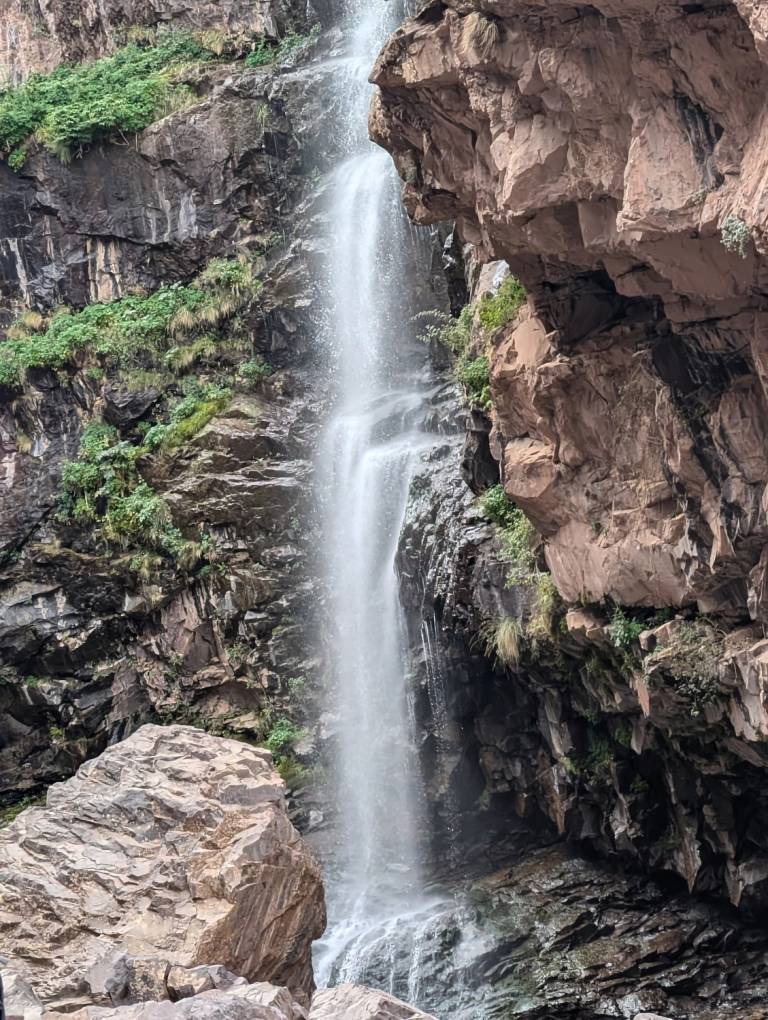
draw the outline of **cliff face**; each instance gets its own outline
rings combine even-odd
[[[743,905],[758,906],[765,898],[765,737],[768,733],[764,627],[768,529],[766,518],[765,163],[766,14],[757,3],[548,3],[429,2],[389,40],[372,74],[381,91],[370,116],[373,137],[395,155],[409,213],[420,223],[452,218],[480,262],[502,258],[525,286],[529,302],[514,319],[483,338],[490,364],[491,442],[506,493],[542,536],[544,560],[565,607],[548,645],[511,668],[519,695],[503,688],[472,723],[492,790],[513,792],[520,811],[536,802],[564,833],[647,867],[676,871],[695,889],[717,890]],[[437,599],[449,619],[477,634],[472,605],[488,620],[505,614],[525,623],[530,611],[507,592],[489,601],[489,585],[462,569],[458,577],[470,609],[457,613],[450,593]],[[607,625],[616,605],[638,623],[627,638]]]
[[[495,439],[507,489],[547,539],[547,560],[562,593],[571,601],[609,596],[627,605],[698,605],[703,611],[746,616],[748,603],[759,616],[764,569],[760,558],[767,537],[761,500],[766,479],[762,281],[765,225],[763,101],[768,72],[761,57],[760,14],[746,5],[601,3],[580,10],[569,4],[471,3],[430,4],[389,43],[373,75],[383,92],[372,121],[374,136],[392,149],[406,182],[405,204],[420,222],[452,217],[486,257],[505,258],[532,294],[533,314],[517,335],[505,337],[494,352]]]
[[[0,285],[3,327],[32,312],[30,337],[45,345],[62,306],[75,310],[125,298],[140,302],[180,293],[216,258],[247,267],[248,293],[230,292],[225,316],[193,328],[198,340],[167,336],[158,347],[122,357],[97,351],[98,336],[55,359],[7,376],[0,387],[0,707],[0,804],[37,791],[148,719],[182,719],[263,739],[290,709],[289,687],[311,682],[315,668],[306,627],[315,601],[311,525],[303,526],[311,499],[311,460],[325,386],[312,365],[313,265],[318,253],[316,218],[328,145],[306,145],[307,125],[322,126],[322,69],[310,71],[298,52],[253,70],[231,55],[185,70],[193,100],[132,138],[91,145],[68,165],[34,144],[18,172],[0,162]],[[82,50],[66,48],[79,30],[96,54],[114,45],[95,25],[165,22],[236,34],[247,11],[252,33],[310,29],[305,5],[250,4],[133,7],[78,5],[78,18],[53,4],[39,15],[57,23],[35,36],[73,57]],[[77,463],[94,428],[107,435],[108,459],[123,449],[136,464],[105,469],[125,495],[153,492],[162,500],[147,517],[166,514],[183,541],[173,554],[146,540],[108,538],[103,526],[110,498],[105,487],[80,522],[61,513],[66,467]],[[23,34],[32,7],[6,8],[7,33],[30,66],[45,67]],[[149,449],[143,438],[152,426],[172,423],[174,415],[187,423],[184,439]]]
[[[229,36],[279,36],[293,28],[307,13],[307,4],[301,0],[232,0],[222,2],[189,3],[184,0],[50,0],[9,0],[0,14],[0,71],[2,78],[16,83],[25,79],[32,73],[50,71],[63,62],[93,59],[124,43],[132,31],[157,27],[194,28]]]

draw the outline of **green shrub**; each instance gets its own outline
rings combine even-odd
[[[647,623],[629,618],[621,607],[617,607],[612,617],[610,628],[610,634],[613,645],[617,648],[627,649],[638,639],[641,633],[647,629]]]
[[[167,285],[146,296],[131,295],[110,303],[89,305],[77,312],[63,310],[55,313],[48,323],[39,316],[33,327],[21,319],[9,330],[9,339],[0,344],[0,385],[19,385],[30,368],[64,369],[78,353],[87,350],[115,367],[141,363],[151,354],[166,353],[172,364],[182,367],[216,346],[210,330],[232,316],[249,300],[260,292],[260,282],[253,278],[251,268],[236,260],[214,259],[195,282],[189,285]],[[174,341],[181,337],[188,341],[182,348]],[[192,348],[191,357],[184,353],[187,346]]]
[[[604,783],[609,780],[612,766],[615,760],[610,743],[605,737],[590,733],[589,741],[590,750],[583,764],[583,770],[587,777],[595,782]]]
[[[526,293],[521,283],[514,277],[508,276],[501,284],[496,294],[492,296],[488,295],[481,299],[478,309],[478,317],[484,329],[492,334],[509,323],[526,299]]]
[[[490,391],[490,363],[488,357],[483,355],[473,359],[468,358],[465,353],[457,362],[456,375],[459,382],[464,388],[470,406],[478,410],[489,411],[492,405]]]
[[[542,618],[551,620],[558,596],[550,575],[539,571],[533,549],[536,534],[535,529],[522,510],[510,501],[501,485],[497,485],[486,491],[481,498],[481,508],[485,516],[497,526],[502,545],[501,557],[512,566],[508,578],[508,585],[536,583],[538,588],[538,601]]]
[[[284,754],[290,750],[303,735],[303,731],[286,718],[281,718],[273,725],[265,742],[268,749],[276,756]]]
[[[532,547],[535,536],[535,529],[520,508],[514,508],[506,525],[501,529],[502,547],[502,556],[511,566],[508,583],[526,583],[537,570],[536,560]]]
[[[751,237],[749,229],[743,220],[731,213],[726,218],[721,229],[721,241],[726,250],[732,253],[738,253],[743,259],[747,258],[749,244]]]
[[[254,385],[270,377],[274,374],[274,369],[265,361],[262,358],[258,357],[239,366],[238,371],[238,376],[246,383],[250,385]]]
[[[104,538],[123,547],[149,547],[176,557],[187,543],[173,525],[168,505],[141,477],[136,464],[146,449],[120,440],[115,429],[102,423],[91,423],[85,430],[81,442],[78,461],[65,463],[62,474],[62,494],[58,518],[64,522],[83,524],[89,522],[97,524]]]
[[[425,328],[421,338],[426,342],[434,341],[446,347],[455,354],[460,355],[466,350],[470,342],[474,312],[473,305],[466,304],[457,318],[445,313],[435,311],[424,313],[419,317],[431,320]]]
[[[516,508],[506,495],[504,487],[500,484],[486,490],[481,499],[481,506],[483,514],[493,523],[499,526],[504,527],[514,522]]]
[[[215,55],[187,33],[167,33],[156,45],[148,46],[131,43],[111,55],[88,64],[62,65],[48,75],[34,74],[21,86],[0,92],[0,148],[14,170],[23,165],[26,145],[33,137],[64,160],[94,142],[141,131],[154,121],[193,98],[189,88],[174,79],[183,67],[191,63],[215,59]]]

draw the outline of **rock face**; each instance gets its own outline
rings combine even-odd
[[[477,882],[471,890],[469,908],[446,919],[429,937],[422,978],[430,988],[445,996],[443,1009],[433,1008],[437,1016],[454,1015],[470,1020],[481,1007],[489,1014],[531,1020],[607,1020],[613,1018],[632,1020],[646,1012],[683,1020],[720,1020],[725,1017],[751,1020],[764,1004],[768,980],[765,958],[765,933],[745,930],[732,918],[723,917],[710,906],[675,897],[645,880],[617,875],[606,868],[573,857],[561,847],[528,852],[520,863]],[[444,947],[453,947],[453,972],[440,973],[439,960]]]
[[[435,1020],[435,1018],[385,993],[364,987],[347,984],[335,988],[319,991],[313,1000],[310,1016],[310,1020]]]
[[[761,112],[767,71],[758,20],[745,3],[695,5],[598,2],[582,13],[565,3],[508,2],[429,4],[390,41],[373,74],[383,93],[372,117],[373,136],[392,149],[405,180],[405,203],[420,222],[451,216],[486,256],[505,258],[530,290],[533,312],[518,328],[497,339],[493,353],[495,445],[507,490],[546,536],[548,564],[564,596],[651,606],[697,604],[705,612],[760,616],[761,554],[767,536],[761,499],[768,475],[761,424],[765,416],[761,311],[763,239]]]
[[[37,2],[31,5],[23,0],[9,0],[0,16],[0,75],[16,83],[28,77],[30,73],[50,71],[63,62],[72,62],[101,56],[125,42],[131,28],[138,26],[151,29],[158,27],[191,28],[219,34],[223,37],[267,35],[273,38],[299,26],[307,14],[307,5],[299,0],[230,0],[190,4],[181,0],[99,0],[95,3],[84,0],[67,0],[61,3]]]
[[[0,834],[0,917],[11,968],[28,981],[49,1009],[70,1009],[107,1002],[107,978],[118,955],[155,955],[183,967],[217,963],[251,980],[281,983],[307,1004],[313,987],[309,944],[325,929],[324,902],[318,866],[285,814],[285,791],[267,753],[187,727],[147,726],[82,767],[73,779],[50,788],[45,808],[30,808]]]
[[[304,147],[308,124],[323,125],[322,93],[329,68],[307,68],[295,53],[287,63],[256,71],[229,62],[197,81],[200,102],[153,125],[130,146],[97,146],[67,166],[42,152],[32,156],[19,176],[0,163],[0,190],[8,217],[0,216],[0,321],[4,324],[29,303],[42,312],[59,302],[74,307],[192,278],[214,256],[248,256],[262,285],[256,304],[240,317],[236,356],[192,366],[196,378],[210,371],[233,390],[233,399],[193,439],[168,456],[147,458],[141,467],[188,536],[206,523],[217,561],[201,572],[165,562],[142,580],[131,566],[134,554],[99,540],[92,529],[63,528],[57,519],[63,464],[77,457],[83,431],[90,421],[108,421],[130,442],[182,396],[181,383],[161,360],[133,373],[102,369],[80,360],[60,372],[32,371],[22,387],[0,392],[0,753],[0,806],[70,775],[82,761],[149,719],[201,720],[207,725],[264,739],[269,731],[267,705],[275,720],[291,713],[290,685],[312,685],[318,667],[301,623],[317,600],[312,553],[312,453],[326,384],[313,365],[313,263],[321,255],[316,215],[332,142],[314,144],[311,161]],[[273,375],[250,382],[237,377],[237,362],[256,357],[268,365]]]
[[[598,2],[582,9],[563,2],[428,3],[389,40],[372,75],[381,90],[372,112],[372,136],[392,152],[403,179],[406,208],[420,223],[452,218],[480,262],[501,257],[525,285],[530,300],[517,317],[484,337],[491,368],[491,445],[506,492],[543,537],[542,558],[565,605],[545,640],[530,643],[494,687],[460,689],[452,705],[454,727],[471,734],[491,791],[509,796],[520,813],[545,814],[562,833],[645,868],[675,872],[695,891],[716,891],[742,907],[760,911],[765,901],[764,779],[767,690],[764,669],[766,502],[764,351],[765,240],[763,111],[766,77],[765,15],[753,4]],[[482,561],[454,526],[454,561],[440,568],[449,585],[430,583],[440,625],[477,642],[481,629],[509,618],[526,628],[531,617],[530,587],[506,585],[475,569]],[[609,624],[618,604],[646,635],[618,639]],[[466,528],[477,528],[471,511],[452,500]],[[411,558],[439,576],[410,539]],[[440,502],[441,482],[433,478],[431,500]]]

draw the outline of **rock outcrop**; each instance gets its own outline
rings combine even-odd
[[[355,985],[346,984],[334,988],[320,991],[315,995],[310,1012],[310,1020],[435,1020],[435,1018],[383,992]]]
[[[533,313],[493,346],[495,445],[507,490],[545,535],[548,564],[564,596],[651,606],[697,604],[705,612],[760,616],[761,553],[767,538],[760,499],[768,476],[759,424],[764,417],[761,284],[765,216],[760,197],[763,172],[761,118],[767,70],[754,11],[749,29],[745,4],[616,3],[606,0],[581,11],[566,3],[430,3],[389,42],[373,75],[383,91],[372,117],[373,136],[392,150],[405,181],[405,204],[422,223],[455,216],[462,232],[487,257],[503,257],[529,289]]]
[[[98,4],[83,0],[66,0],[60,3],[36,2],[31,4],[23,0],[9,0],[0,14],[0,78],[17,84],[32,73],[50,71],[63,62],[83,61],[104,55],[130,38],[131,29],[181,28],[201,30],[222,38],[267,36],[274,38],[302,26],[307,15],[307,4],[301,0],[208,0],[202,3],[189,4],[180,0],[99,0]]]
[[[3,325],[29,304],[43,314],[58,302],[74,308],[191,280],[213,257],[248,258],[260,287],[258,298],[222,336],[224,343],[203,366],[198,358],[182,378],[160,357],[128,371],[96,365],[87,352],[59,371],[33,370],[19,386],[0,390],[0,806],[39,792],[142,722],[174,718],[265,739],[273,719],[292,715],[290,686],[312,685],[318,665],[301,624],[318,600],[312,554],[312,454],[326,383],[313,366],[314,262],[321,254],[316,217],[332,140],[313,143],[311,160],[306,150],[308,127],[323,124],[322,87],[332,69],[306,67],[299,53],[258,71],[236,60],[201,69],[195,85],[199,101],[151,126],[130,145],[97,145],[66,166],[46,152],[31,153],[19,175],[0,162],[0,188],[7,217],[0,216],[0,320]],[[233,391],[233,399],[173,455],[145,457],[142,470],[189,538],[205,527],[215,551],[204,568],[158,561],[144,579],[135,570],[135,550],[104,541],[90,529],[62,527],[58,518],[64,465],[77,458],[83,431],[90,422],[107,421],[128,443],[167,414],[189,386],[214,377]],[[238,376],[238,364],[253,358],[265,371],[253,380]]]
[[[765,903],[765,754],[764,604],[768,465],[764,460],[765,213],[762,200],[766,58],[764,17],[752,3],[597,2],[583,9],[564,2],[429,2],[389,40],[372,75],[381,90],[370,117],[373,137],[391,150],[404,181],[405,206],[419,223],[451,218],[479,261],[503,258],[528,289],[528,303],[514,319],[477,338],[490,362],[491,443],[506,493],[543,539],[539,569],[547,568],[564,604],[549,622],[555,626],[499,671],[517,678],[454,697],[454,720],[471,732],[491,791],[511,796],[519,812],[543,811],[563,833],[645,868],[677,872],[694,891],[717,892],[756,912]],[[479,632],[509,619],[523,637],[532,617],[531,588],[479,577],[471,543],[460,537],[447,591],[433,585],[439,620],[447,631],[457,625],[477,644]],[[468,529],[477,527],[471,509],[456,507]]]
[[[160,957],[163,982],[170,963],[177,967],[218,964],[252,981],[269,981],[286,986],[307,1005],[313,988],[310,945],[325,929],[324,902],[318,866],[285,814],[285,789],[267,753],[187,727],[149,725],[80,768],[75,778],[50,788],[46,806],[29,808],[0,833],[0,927],[11,968],[28,981],[47,1008],[69,1010],[107,1002],[119,983],[113,973],[116,959],[124,954]],[[122,985],[136,984],[135,968]]]

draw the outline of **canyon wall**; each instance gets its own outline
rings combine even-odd
[[[693,890],[715,892],[746,908],[761,909],[768,895],[768,801],[764,794],[768,725],[764,630],[768,527],[766,523],[765,110],[766,65],[765,18],[758,5],[743,3],[546,2],[449,0],[428,3],[389,40],[372,75],[380,90],[371,115],[372,136],[394,154],[408,212],[421,224],[453,219],[473,261],[503,260],[526,287],[528,302],[507,324],[472,334],[475,353],[486,353],[490,367],[490,444],[508,500],[522,510],[540,538],[538,570],[547,571],[561,601],[545,641],[529,641],[495,693],[462,717],[474,734],[490,790],[512,797],[519,812],[543,812],[563,833],[635,865],[681,875]],[[460,539],[458,580],[436,595],[444,626],[476,638],[483,626],[512,618],[524,633],[533,615],[529,585],[478,578],[477,550]]]
[[[247,301],[235,297],[236,314],[214,330],[217,341],[173,366],[163,350],[141,352],[128,365],[87,345],[59,363],[32,368],[0,385],[0,658],[0,806],[36,794],[145,720],[180,720],[263,739],[290,714],[302,686],[311,686],[318,667],[307,633],[318,584],[312,562],[312,459],[325,383],[314,367],[314,276],[320,251],[317,222],[332,141],[310,133],[323,124],[322,69],[311,69],[297,52],[255,70],[227,56],[197,68],[195,102],[157,121],[134,139],[93,145],[68,164],[35,146],[18,172],[0,162],[0,268],[3,326],[32,311],[34,328],[43,330],[64,307],[76,310],[96,302],[151,297],[163,288],[184,287],[215,258],[241,259],[256,282]],[[184,442],[144,452],[134,483],[147,483],[162,499],[182,539],[207,544],[188,562],[141,542],[108,539],[99,524],[62,520],[63,472],[78,459],[89,426],[106,427],[120,448],[138,453],[147,428],[169,421],[169,413],[201,388],[222,387],[228,396],[211,405]],[[240,5],[252,18],[307,32],[315,18],[277,3]],[[195,6],[196,25],[227,31],[228,8]],[[53,25],[45,38],[63,48],[70,35]],[[8,10],[14,33],[22,40],[24,17]],[[99,32],[84,29],[85,37],[101,48]]]

